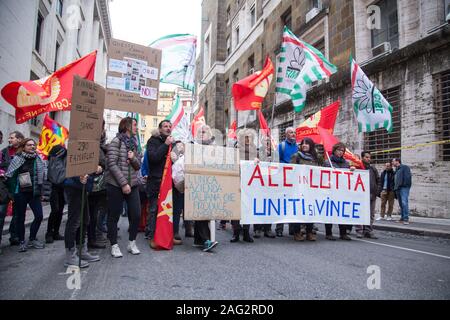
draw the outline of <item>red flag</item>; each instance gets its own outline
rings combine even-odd
[[[257,110],[261,109],[263,101],[269,89],[269,87],[273,78],[274,71],[274,67],[269,57],[267,57],[263,70],[255,73],[233,84],[232,91],[234,101],[235,109],[240,111],[247,110]]]
[[[204,115],[204,111],[203,106],[198,113],[194,118],[192,122],[191,127],[192,135],[194,138],[195,139],[197,132],[198,129],[201,125],[206,124],[205,118]]]
[[[318,129],[320,127],[327,130],[331,134],[333,134],[336,120],[338,112],[340,105],[340,101],[337,101],[322,109],[308,118],[301,124],[297,127],[296,132],[296,139],[299,143],[303,138],[308,137],[312,139],[316,143],[320,143],[321,138],[319,134]]]
[[[320,141],[316,143],[324,145],[325,152],[326,152],[331,155],[332,153],[332,149],[334,145],[340,142],[338,139],[327,130],[320,127],[318,127],[318,131],[320,139]],[[358,169],[363,169],[365,168],[361,160],[356,157],[347,147],[344,156],[344,158],[350,162],[350,165],[354,166]]]
[[[156,221],[156,228],[154,238],[155,243],[158,248],[170,250],[173,248],[173,212],[172,189],[172,163],[170,153],[172,149],[170,145],[166,160],[158,200],[158,213]]]
[[[358,169],[365,169],[365,167],[361,159],[357,158],[352,152],[347,149],[344,155],[344,158],[350,162],[350,164],[354,166]]]
[[[228,131],[228,138],[232,140],[237,140],[236,129],[237,131],[237,122],[235,119]]]
[[[42,130],[37,148],[37,150],[44,160],[47,160],[49,152],[54,146],[59,145],[63,145],[68,137],[68,130],[57,122],[49,117],[47,113],[44,119]]]
[[[4,99],[16,109],[16,123],[19,124],[46,112],[59,111],[67,111],[71,109],[73,75],[78,75],[89,80],[93,80],[94,76],[96,56],[96,50],[86,56],[79,59],[59,69],[49,76],[38,80],[25,82],[13,82],[9,83],[2,88],[1,93]]]

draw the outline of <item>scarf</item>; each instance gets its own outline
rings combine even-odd
[[[299,153],[300,157],[301,157],[305,160],[309,161],[313,161],[315,160],[310,153],[304,153],[301,151],[299,151]]]
[[[330,158],[331,161],[335,163],[345,163],[346,160],[342,157],[338,157],[333,154]]]
[[[23,152],[16,155],[12,160],[5,175],[7,178],[11,178],[21,166],[25,163],[27,159],[36,159],[36,172],[33,178],[34,184],[35,186],[43,184],[44,176],[44,165],[40,157],[38,157],[36,153],[31,154]]]
[[[117,136],[120,141],[124,144],[125,144],[127,151],[133,151],[137,150],[137,142],[136,137],[130,138],[132,137],[130,137],[124,133],[118,133]]]

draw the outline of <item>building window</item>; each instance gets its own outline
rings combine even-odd
[[[240,41],[240,29],[238,25],[235,29],[235,46],[236,48],[239,43]]]
[[[393,121],[393,131],[389,134],[385,129],[381,129],[369,133],[365,133],[364,142],[364,150],[372,152],[392,149],[401,147],[401,116],[400,93],[400,87],[396,87],[381,92],[388,102],[392,105],[393,109],[392,119]],[[372,163],[377,164],[383,164],[392,160],[392,158],[401,158],[401,150],[396,150],[398,151],[384,152],[385,153],[372,154]]]
[[[448,21],[448,18],[447,18],[450,14],[450,0],[444,0],[444,18],[443,22]]]
[[[288,121],[278,126],[279,132],[279,141],[280,143],[286,139],[286,132],[285,132],[288,127],[293,127],[293,120],[289,121]]]
[[[63,15],[63,0],[58,0],[56,3],[56,11],[61,18]]]
[[[77,31],[77,48],[80,48],[81,32],[81,26]]]
[[[322,9],[322,1],[320,0],[310,0],[310,9],[312,9],[316,8],[320,10]]]
[[[58,60],[60,45],[58,42],[56,43],[55,54],[54,67],[54,71],[58,70],[57,69],[58,64]]]
[[[290,29],[292,29],[292,20],[291,9],[289,6],[289,9],[285,11],[285,12],[281,17],[283,24]]]
[[[239,70],[237,69],[233,74],[233,83],[235,83],[239,80],[238,78]]]
[[[255,71],[255,67],[254,54],[252,54],[248,59],[248,75],[250,75],[254,73]]]
[[[42,32],[43,26],[44,18],[40,11],[38,13],[36,31],[35,46],[35,50],[40,53],[40,48]]]
[[[313,47],[317,49],[319,51],[325,56],[326,55],[325,48],[325,39],[323,38],[321,39],[315,43],[314,42]]]
[[[391,49],[398,49],[399,47],[398,17],[397,8],[397,1],[387,0],[383,0],[375,4],[380,8],[381,16],[381,29],[375,29],[377,28],[371,30],[372,49],[386,42],[390,44]]]
[[[226,79],[225,82],[225,96],[227,99],[230,93],[230,83],[229,79]]]
[[[153,118],[153,126],[154,128],[158,127],[158,118]]]
[[[144,128],[146,127],[145,119],[143,116],[141,119],[141,127]]]
[[[434,84],[435,92],[435,112],[437,121],[436,126],[436,132],[438,135],[437,139],[441,141],[444,140],[450,140],[450,69],[448,71],[435,75],[433,80]],[[450,161],[450,143],[448,143],[439,145],[438,153],[438,159],[441,161]]]
[[[231,52],[231,39],[229,35],[226,40],[227,52],[227,57],[230,56]]]
[[[208,35],[205,40],[204,47],[204,71],[205,75],[209,70],[210,66],[210,40],[209,35]]]
[[[227,8],[227,25],[229,25],[231,21],[231,8],[229,5]]]
[[[55,120],[56,116],[56,111],[53,111],[49,113],[49,117],[54,120]]]
[[[250,23],[251,29],[254,25],[255,27],[256,21],[256,3],[255,3],[251,6],[250,11]]]
[[[207,122],[208,116],[208,101],[205,101],[204,108],[204,114],[205,122]]]

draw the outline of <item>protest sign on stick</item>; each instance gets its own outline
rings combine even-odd
[[[161,50],[115,39],[111,39],[108,50],[108,67],[106,87],[106,108],[149,115],[157,115],[157,106],[159,90],[159,79],[162,53]]]
[[[101,86],[91,81],[75,76],[73,84],[72,106],[70,124],[69,130],[70,134],[68,145],[68,149],[66,169],[66,176],[69,177],[79,176],[96,172],[99,160],[100,138],[102,131],[102,127],[105,96],[105,89]]]

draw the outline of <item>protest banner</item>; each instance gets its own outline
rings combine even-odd
[[[157,115],[157,105],[159,90],[159,80],[162,54],[161,50],[115,39],[111,39],[108,50],[108,67],[106,88],[106,108],[149,115]]]
[[[217,146],[213,146],[190,144],[186,144],[185,159],[185,201],[184,214],[186,220],[240,220],[240,210],[239,173],[239,160],[237,149]]]
[[[105,89],[101,86],[91,81],[74,76],[73,87],[72,106],[70,122],[70,136],[68,144],[68,149],[66,169],[66,176],[69,177],[79,176],[96,172],[99,159],[100,138],[102,131],[102,127],[105,96]]]
[[[370,188],[368,171],[356,171],[301,165],[262,162],[257,164],[251,161],[241,161],[241,224],[305,223],[321,223],[359,225],[370,225]]]

